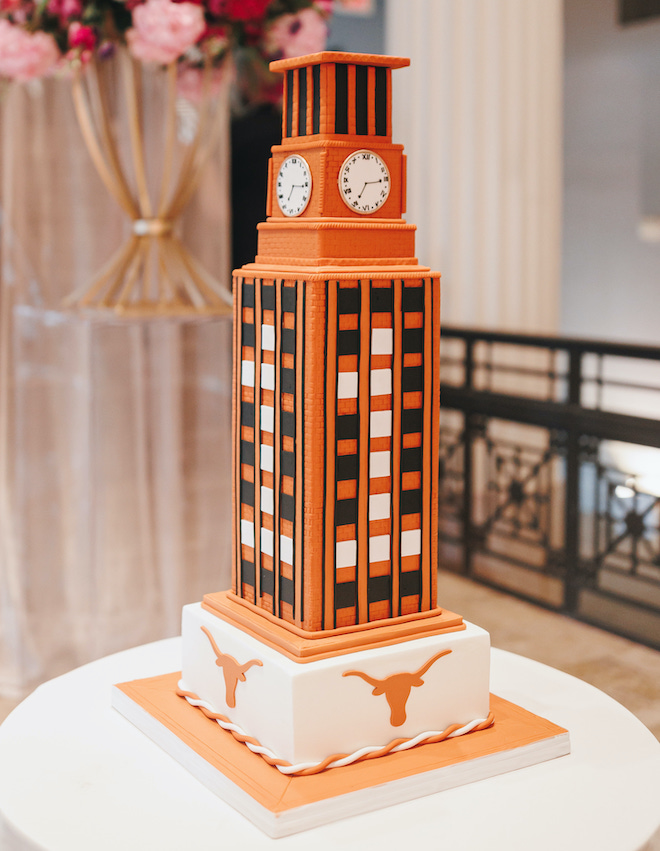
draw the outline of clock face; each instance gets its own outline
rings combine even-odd
[[[311,197],[312,179],[311,171],[305,159],[299,155],[292,155],[285,159],[279,169],[276,184],[277,201],[281,211],[285,216],[294,217],[300,215],[305,209]]]
[[[350,155],[344,162],[340,170],[338,182],[341,197],[350,209],[361,214],[369,214],[374,212],[382,206],[388,198],[390,190],[390,175],[386,164],[377,154],[368,150],[358,150]]]

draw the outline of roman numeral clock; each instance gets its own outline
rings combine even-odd
[[[233,594],[248,605],[307,634],[318,634],[386,619],[403,619],[434,610],[437,544],[439,277],[414,258],[414,225],[405,222],[405,155],[391,139],[391,72],[410,63],[397,57],[326,52],[270,64],[284,75],[283,141],[271,151],[266,220],[258,226],[258,253],[254,261],[235,273],[234,554]]]

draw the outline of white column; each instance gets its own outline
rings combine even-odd
[[[539,333],[557,331],[560,265],[562,106],[562,0],[386,0],[386,53],[411,57],[411,67],[394,72],[394,140],[404,143],[408,157],[408,220],[418,225],[416,254],[421,262],[443,273],[443,322]]]

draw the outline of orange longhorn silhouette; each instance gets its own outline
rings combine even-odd
[[[229,708],[235,708],[235,694],[238,681],[246,681],[245,673],[252,666],[262,666],[263,664],[260,660],[254,659],[247,662],[241,665],[231,656],[220,651],[210,631],[202,625],[201,629],[207,636],[217,657],[216,661],[216,665],[222,668],[223,672],[226,689],[226,702]]]
[[[374,687],[372,694],[377,695],[385,694],[391,711],[390,722],[392,726],[401,726],[406,720],[406,704],[412,688],[421,686],[424,682],[422,677],[436,660],[452,652],[448,649],[440,652],[431,658],[415,672],[394,674],[380,680],[358,671],[346,671],[341,676],[358,676]]]

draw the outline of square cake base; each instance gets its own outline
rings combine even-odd
[[[491,709],[496,720],[492,727],[438,743],[422,745],[412,749],[307,776],[285,776],[176,694],[180,672],[118,685],[113,690],[113,706],[217,795],[273,838],[289,835],[343,818],[374,810],[562,756],[570,752],[568,732],[561,727],[497,696],[491,694]]]

